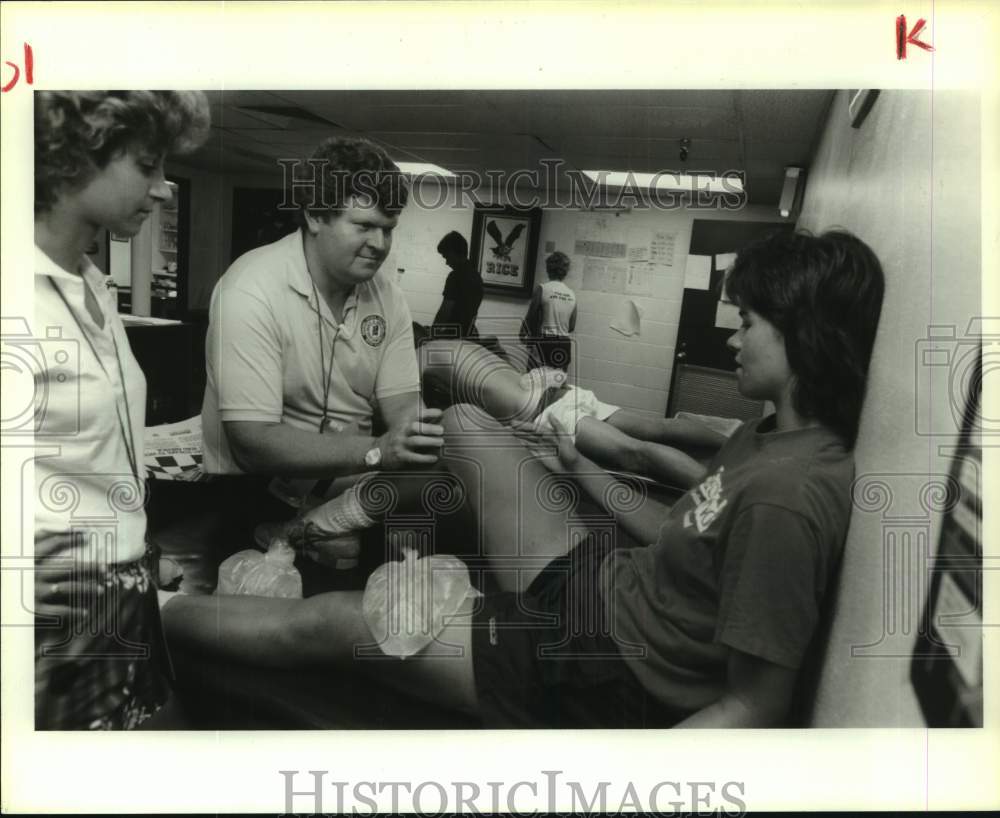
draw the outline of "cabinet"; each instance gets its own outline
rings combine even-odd
[[[184,318],[187,311],[187,285],[188,265],[187,228],[189,201],[188,185],[185,179],[168,179],[167,183],[171,190],[171,200],[163,203],[153,212],[150,221],[152,235],[151,250],[151,263],[150,314],[155,317],[170,318]]]
[[[133,353],[147,380],[146,427],[183,420],[192,415],[191,375],[193,366],[194,332],[192,325],[184,323],[165,325],[134,325],[126,322],[126,331]]]

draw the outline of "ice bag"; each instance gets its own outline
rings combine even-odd
[[[457,612],[466,598],[482,595],[470,584],[467,566],[455,557],[437,555],[418,559],[416,551],[408,550],[402,561],[387,562],[374,571],[368,580],[362,601],[362,613],[373,637],[385,654],[402,657],[413,655],[431,643],[443,629],[448,620]]]
[[[248,550],[240,551],[226,559],[219,567],[219,577],[216,593],[222,595],[245,595],[278,598],[302,598],[302,577],[294,566],[295,552],[285,539],[275,538],[267,551]]]

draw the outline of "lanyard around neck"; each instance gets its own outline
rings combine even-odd
[[[324,433],[330,421],[329,412],[329,395],[332,382],[332,370],[336,343],[340,330],[340,324],[336,327],[331,344],[329,365],[325,360],[325,347],[323,337],[323,319],[319,292],[315,282],[311,280],[313,291],[316,302],[316,307],[318,339],[321,361],[321,380],[323,392],[323,409],[319,429],[320,433]]]
[[[135,450],[132,424],[126,384],[120,352],[113,326],[108,317],[108,330],[111,336],[124,405],[124,418],[118,397],[112,389],[115,399],[115,406],[120,432],[122,436],[131,471],[140,487],[144,482],[139,474],[137,454]],[[55,280],[50,278],[51,284],[63,302],[67,310],[83,336],[102,370],[107,377],[108,372],[89,332],[80,318],[72,308],[68,299]],[[84,287],[88,286],[86,280],[81,277],[81,282]]]

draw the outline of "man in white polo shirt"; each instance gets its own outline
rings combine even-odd
[[[441,412],[422,407],[410,312],[397,285],[375,275],[390,249],[393,230],[409,193],[400,171],[380,148],[363,139],[331,138],[320,145],[310,161],[314,176],[310,191],[297,182],[296,193],[303,195],[300,231],[239,257],[216,285],[212,298],[206,350],[207,382],[202,414],[206,472],[322,479],[374,470],[431,465],[437,461],[443,430],[435,423]],[[377,411],[388,431],[373,437],[372,421]]]

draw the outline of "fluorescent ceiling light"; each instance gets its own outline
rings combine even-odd
[[[396,164],[402,172],[411,175],[420,175],[424,174],[451,177],[457,175],[451,171],[434,164],[414,162],[396,162]]]
[[[688,174],[665,171],[657,174],[623,171],[585,170],[581,172],[593,181],[604,186],[620,188],[628,186],[643,189],[669,190],[678,191],[702,191],[712,193],[743,193],[743,185],[741,177],[735,173],[728,174],[724,180],[718,176],[710,174]]]

